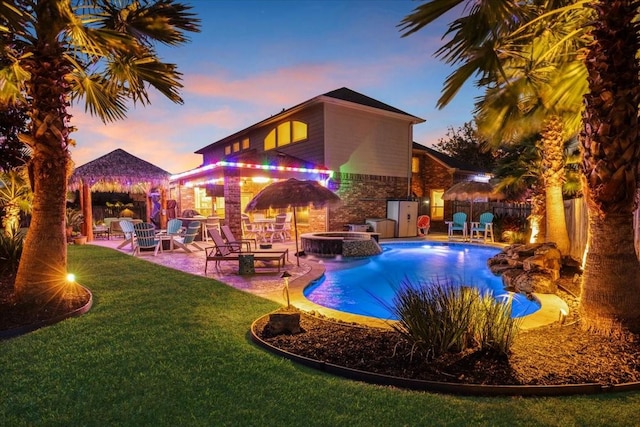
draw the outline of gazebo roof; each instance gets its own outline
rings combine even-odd
[[[156,187],[167,187],[169,181],[170,173],[121,149],[118,149],[76,168],[70,178],[68,185],[71,190],[79,189],[83,182],[90,185],[92,191],[106,191],[140,193],[145,193]]]

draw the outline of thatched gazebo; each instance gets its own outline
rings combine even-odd
[[[89,241],[93,240],[93,220],[91,196],[91,191],[110,192],[121,192],[145,194],[147,198],[146,221],[150,221],[151,213],[151,202],[150,197],[152,189],[159,189],[161,206],[160,224],[163,228],[166,224],[166,191],[169,181],[170,173],[121,149],[117,149],[107,154],[76,168],[69,179],[68,186],[71,191],[80,190],[80,202],[85,220],[83,232]]]

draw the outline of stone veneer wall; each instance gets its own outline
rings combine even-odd
[[[364,224],[367,218],[386,218],[387,199],[407,198],[408,179],[401,177],[393,177],[346,173],[336,173],[330,183],[329,188],[340,196],[342,201],[335,206],[330,207],[328,231],[342,231],[345,224]]]

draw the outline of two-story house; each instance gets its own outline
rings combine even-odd
[[[303,232],[306,227],[315,231],[340,230],[346,223],[364,223],[365,218],[385,218],[387,199],[410,197],[411,193],[411,178],[413,126],[425,120],[357,92],[344,87],[315,97],[213,143],[195,152],[203,155],[203,166],[172,176],[169,198],[177,200],[179,212],[192,208],[204,215],[220,214],[237,234],[240,230],[241,215],[246,205],[259,190],[273,180],[291,178],[318,180],[341,196],[341,203],[322,210],[298,210],[299,226]]]

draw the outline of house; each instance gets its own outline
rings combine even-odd
[[[445,202],[442,198],[444,192],[454,184],[461,181],[470,180],[479,175],[485,175],[486,172],[462,160],[454,158],[430,148],[414,142],[413,144],[411,189],[412,195],[420,201],[419,214],[429,215],[432,221],[431,228],[436,231],[445,231],[444,221],[451,218],[455,207],[454,202]]]
[[[386,200],[392,198],[405,198],[411,195],[411,177],[413,126],[424,120],[394,107],[344,87],[315,97],[226,137],[196,151],[204,157],[202,167],[175,175],[171,179],[169,198],[177,199],[178,211],[193,209],[205,215],[214,214],[222,215],[235,232],[239,232],[241,214],[249,200],[263,187],[273,180],[292,177],[319,180],[341,197],[342,201],[339,205],[320,210],[298,211],[299,225],[302,232],[307,228],[316,231],[343,229],[345,224],[354,223],[363,224],[366,218],[386,218]]]

